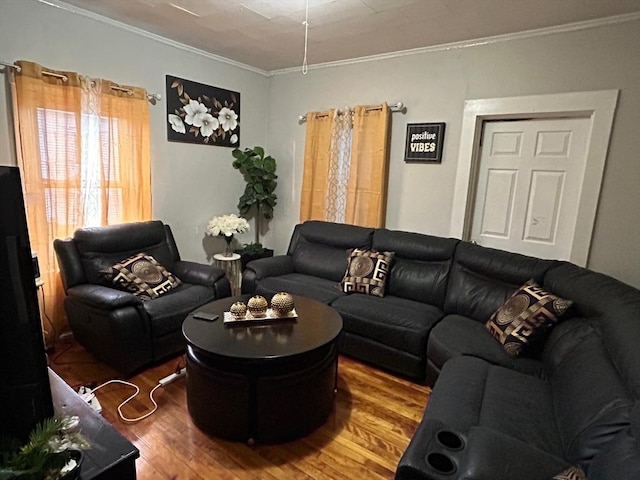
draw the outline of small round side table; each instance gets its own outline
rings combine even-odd
[[[222,254],[214,254],[214,266],[222,269],[226,272],[226,276],[230,283],[232,296],[240,295],[241,289],[241,255],[234,253],[230,256],[226,256]]]

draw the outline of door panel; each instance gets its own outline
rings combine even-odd
[[[572,245],[586,161],[586,149],[590,133],[590,122],[588,118],[558,119],[499,121],[485,123],[478,176],[471,239],[482,245],[544,258],[569,259]]]
[[[555,241],[558,223],[558,216],[565,176],[565,172],[534,171],[532,174],[532,184],[530,189],[529,206],[525,223],[524,240],[545,242],[553,245]]]
[[[512,170],[507,170],[489,169],[487,176],[487,180],[484,201],[485,207],[482,219],[482,236],[490,236],[508,238],[512,215],[513,200],[518,171]]]

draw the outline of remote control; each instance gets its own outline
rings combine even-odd
[[[196,319],[208,321],[214,321],[218,319],[219,315],[211,313],[203,312],[204,311],[199,311],[194,313],[193,312],[193,317]]]

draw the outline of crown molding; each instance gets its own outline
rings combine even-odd
[[[516,40],[595,28],[639,20],[640,12],[626,14],[544,28],[506,34],[456,42],[373,55],[317,64],[309,65],[307,70],[315,70],[402,57],[434,52],[462,49]],[[210,53],[205,51],[129,25],[66,3],[60,0],[37,0],[38,2],[113,26],[162,43],[166,45],[216,61],[256,73],[265,77],[271,77],[300,71],[300,66],[268,71]]]
[[[53,7],[94,20],[98,21],[159,42],[169,46],[213,60],[256,73],[266,77],[270,77],[271,73],[267,71],[220,56],[205,51],[161,36],[136,27],[131,26],[96,13],[85,10],[74,5],[71,5],[59,0],[36,0],[40,3]]]
[[[627,14],[619,15],[581,22],[570,23],[562,25],[493,36],[476,39],[418,48],[336,61],[309,65],[307,70],[314,70],[396,58],[434,52],[462,49],[516,40],[595,28],[610,25],[640,20],[640,12]],[[268,75],[272,76],[300,72],[301,66],[269,71]]]

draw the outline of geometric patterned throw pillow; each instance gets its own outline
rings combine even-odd
[[[551,480],[587,480],[586,476],[582,469],[576,466],[572,466],[560,473],[555,475]]]
[[[151,256],[144,253],[139,253],[115,264],[104,273],[116,288],[130,292],[137,296],[144,301],[156,298],[175,288],[181,284],[180,280],[168,271]]]
[[[505,351],[511,356],[518,357],[533,340],[543,335],[557,323],[558,319],[571,305],[573,301],[562,299],[539,286],[534,280],[530,280],[521,287],[500,307],[492,315],[485,325],[486,329],[502,344]]]
[[[380,297],[384,297],[387,278],[395,252],[379,252],[372,250],[353,249],[349,254],[347,270],[341,284],[344,293],[361,293]]]

